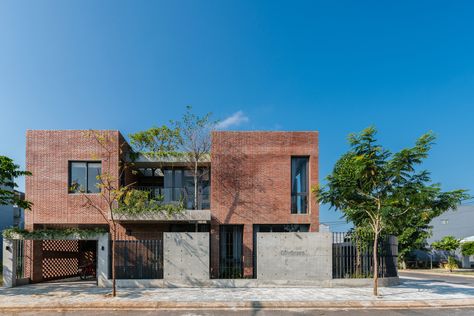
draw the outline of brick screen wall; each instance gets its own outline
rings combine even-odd
[[[219,224],[244,224],[243,248],[244,262],[244,276],[251,277],[253,273],[253,224],[310,224],[310,231],[317,231],[319,224],[319,211],[318,204],[313,196],[309,194],[309,213],[305,215],[291,214],[291,156],[309,156],[309,175],[310,187],[318,184],[318,132],[230,132],[220,131],[212,133],[211,170],[211,209],[212,213],[211,234],[211,276],[217,277],[219,266]]]

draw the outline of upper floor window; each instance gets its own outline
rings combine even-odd
[[[291,214],[306,214],[308,211],[308,189],[309,185],[308,176],[308,157],[292,157],[291,160]]]
[[[101,173],[101,162],[69,162],[69,193],[100,193],[100,188],[98,187],[99,181],[98,177]]]

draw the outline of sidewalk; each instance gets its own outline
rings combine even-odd
[[[0,290],[0,309],[4,311],[48,310],[99,309],[200,309],[245,308],[308,308],[312,309],[335,308],[394,308],[449,307],[474,306],[474,287],[443,282],[431,282],[415,279],[405,279],[402,285],[379,289],[383,297],[378,298],[372,297],[372,288],[223,288],[177,288],[155,289],[119,289],[117,298],[109,297],[110,289],[98,288],[91,284],[61,283],[46,283]]]

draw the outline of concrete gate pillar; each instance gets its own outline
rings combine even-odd
[[[16,263],[17,256],[16,251],[18,250],[14,246],[14,241],[10,239],[5,239],[4,237],[3,242],[3,286],[9,288],[16,286],[16,271],[17,261]]]
[[[109,240],[109,234],[103,234],[98,238],[97,251],[97,273],[96,271],[97,278],[97,282],[99,287],[106,287],[109,274],[109,259],[110,261],[109,252],[110,245]]]

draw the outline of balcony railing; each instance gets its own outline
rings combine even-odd
[[[148,186],[136,186],[132,188],[134,189],[148,192],[150,199],[155,199],[161,197],[163,198],[163,203],[168,204],[183,201],[185,208],[190,210],[194,209],[194,188],[182,188],[184,187],[176,188],[170,187]],[[199,187],[198,192],[198,204],[196,209],[210,209],[210,204],[209,193],[204,193]]]

